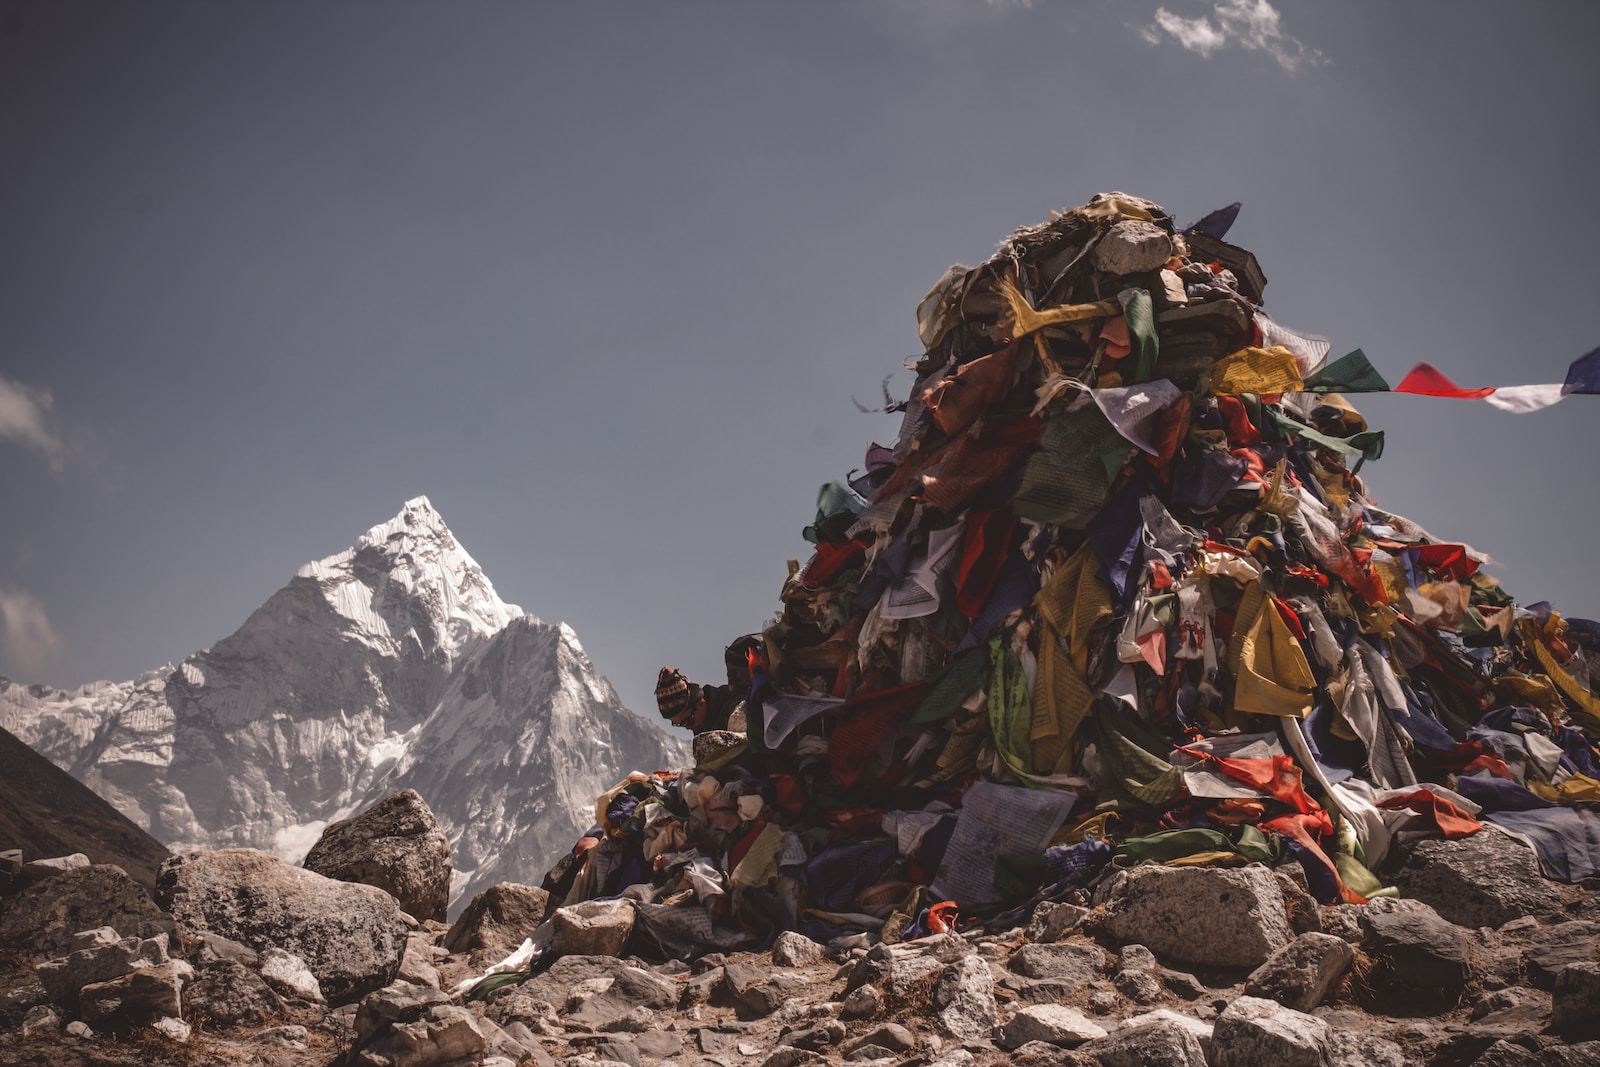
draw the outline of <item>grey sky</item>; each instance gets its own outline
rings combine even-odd
[[[800,3],[0,3],[0,675],[61,685],[129,676],[220,640],[306,561],[338,550],[425,492],[509,601],[572,626],[631,707],[649,713],[655,671],[663,662],[714,679],[723,642],[769,618],[820,483],[848,472],[896,420],[857,412],[917,349],[913,307],[949,263],[980,261],[1009,230],[1113,188],[1158,200],[1182,222],[1241,199],[1233,240],[1255,250],[1269,277],[1266,306],[1280,322],[1365,350],[1392,382],[1423,359],[1467,386],[1560,381],[1570,360],[1600,343],[1600,225],[1594,213],[1600,7],[1577,3],[948,0]],[[1523,417],[1474,403],[1382,395],[1354,399],[1389,442],[1368,483],[1382,505],[1492,554],[1513,595],[1582,616],[1600,615],[1593,438],[1600,398],[1580,397]]]

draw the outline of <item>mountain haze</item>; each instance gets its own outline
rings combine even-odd
[[[303,567],[231,635],[186,659],[121,683],[97,682],[67,691],[0,681],[0,724],[103,796],[139,826],[175,850],[245,846],[267,849],[297,863],[325,826],[405,787],[417,788],[447,828],[456,869],[452,901],[500,881],[537,881],[550,862],[592,822],[592,798],[630,772],[686,763],[688,745],[629,712],[592,666],[570,626],[546,623],[505,602],[425,497],[418,497],[392,519],[369,530],[349,549]]]

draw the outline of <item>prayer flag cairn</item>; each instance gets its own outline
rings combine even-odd
[[[663,669],[658,694],[662,715],[696,730],[693,770],[633,776],[595,802],[596,826],[545,880],[556,905],[618,897],[635,911],[634,943],[670,955],[763,946],[790,927],[823,941],[858,932],[892,942],[983,918],[1011,923],[1037,903],[1080,895],[1111,869],[1140,863],[1299,864],[1323,904],[1384,894],[1383,864],[1408,837],[1472,835],[1492,820],[1535,848],[1547,876],[1575,882],[1600,867],[1600,766],[1600,626],[1517,603],[1479,568],[1486,557],[1373,505],[1357,472],[1384,447],[1345,395],[1390,389],[1359,350],[1329,363],[1329,341],[1281,327],[1261,307],[1266,278],[1252,253],[1224,241],[1238,204],[1178,231],[1158,204],[1114,192],[1011,235],[981,267],[951,267],[916,309],[922,357],[894,447],[870,446],[864,472],[824,487],[807,537],[815,553],[791,567],[774,624],[728,649],[729,684],[703,688]],[[1600,353],[1576,362],[1566,385],[1516,388],[1600,392]]]

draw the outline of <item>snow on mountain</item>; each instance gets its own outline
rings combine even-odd
[[[687,744],[627,711],[590,663],[569,626],[547,624],[504,601],[425,496],[339,554],[305,565],[233,634],[206,650],[125,683],[99,682],[65,691],[0,681],[0,724],[98,792],[141,827],[176,850],[243,845],[268,849],[296,863],[326,825],[405,787],[417,788],[447,828],[456,865],[455,896],[462,899],[498,881],[535,881],[592,821],[592,798],[630,772],[687,763]]]

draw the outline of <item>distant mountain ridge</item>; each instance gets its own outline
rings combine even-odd
[[[417,498],[344,551],[304,566],[232,634],[206,650],[123,683],[98,682],[65,691],[0,681],[0,724],[103,796],[132,821],[175,850],[243,845],[268,849],[296,863],[328,822],[353,813],[402,788],[416,788],[446,827],[456,868],[453,901],[500,881],[531,881],[592,822],[591,800],[631,771],[675,767],[688,761],[688,744],[629,712],[590,663],[571,627],[541,621],[504,601],[425,496]]]

